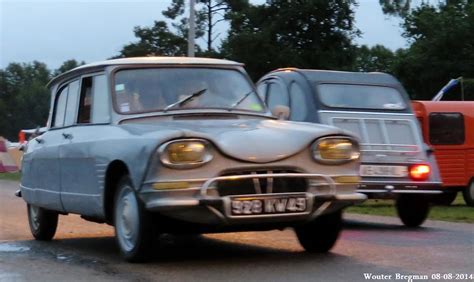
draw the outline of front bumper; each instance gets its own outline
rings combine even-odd
[[[442,182],[417,182],[395,181],[372,181],[363,179],[359,185],[357,192],[367,194],[371,198],[376,198],[395,197],[399,194],[418,194],[433,195],[445,193],[445,189],[442,188]]]
[[[277,174],[258,174],[215,177],[200,183],[198,187],[181,189],[179,185],[175,185],[176,189],[164,189],[160,190],[142,189],[149,192],[142,192],[141,197],[145,204],[146,209],[153,212],[157,212],[166,216],[188,222],[215,225],[231,225],[265,223],[300,222],[309,221],[323,214],[337,211],[351,205],[365,201],[368,197],[363,194],[354,192],[356,183],[339,183],[334,181],[348,176],[329,176],[318,174],[292,173],[279,173]],[[232,181],[246,179],[275,179],[277,178],[305,178],[309,182],[306,192],[271,193],[271,189],[266,188],[264,193],[258,191],[254,194],[219,196],[216,187],[220,181]],[[232,214],[230,207],[233,199],[244,197],[262,199],[277,197],[304,197],[307,202],[306,208],[303,212],[241,215]],[[155,187],[162,187],[162,184],[150,184]]]

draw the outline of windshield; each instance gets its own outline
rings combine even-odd
[[[400,93],[395,88],[379,86],[342,84],[321,84],[316,86],[322,103],[329,107],[344,108],[376,109],[393,110],[402,110],[406,108],[406,105]]]
[[[133,69],[121,70],[116,73],[114,90],[116,109],[121,113],[126,114],[144,112],[162,111],[182,109],[222,109],[231,110],[235,109],[260,112],[264,112],[264,107],[254,91],[253,87],[243,74],[235,70],[204,68],[146,68],[142,69]]]

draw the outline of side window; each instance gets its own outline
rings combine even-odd
[[[64,120],[66,109],[67,98],[68,90],[68,86],[64,86],[58,93],[56,97],[56,99],[54,111],[54,117],[52,127],[60,127],[64,126]]]
[[[268,86],[266,101],[267,105],[271,111],[275,106],[280,105],[289,106],[288,96],[287,95],[287,91],[284,89],[282,84],[278,83],[269,83]]]
[[[109,108],[107,90],[107,84],[105,75],[96,75],[98,76],[85,77],[82,81],[80,101],[78,120],[78,123],[86,124],[89,123],[105,123],[110,121]]]
[[[64,122],[64,126],[67,126],[72,125],[75,123],[77,110],[78,94],[79,88],[79,80],[70,83],[67,98],[67,103],[65,117]]]
[[[87,77],[82,79],[81,91],[79,108],[78,123],[82,124],[91,122],[91,115],[92,93],[92,77]]]
[[[465,137],[464,116],[460,113],[431,113],[429,117],[429,133],[430,143],[434,145],[460,145],[464,143]]]
[[[265,101],[266,99],[266,93],[267,87],[267,83],[264,82],[260,84],[257,87],[257,92],[258,96],[263,100],[261,101]]]
[[[110,122],[110,115],[109,98],[107,84],[107,80],[105,75],[97,75],[99,76],[94,76],[93,81],[92,107],[92,123],[106,123]]]
[[[305,94],[303,90],[300,85],[294,82],[293,82],[290,87],[291,103],[291,120],[298,121],[303,121],[307,118],[308,111]]]

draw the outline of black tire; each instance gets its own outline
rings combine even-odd
[[[465,203],[469,206],[474,207],[474,179],[471,179],[470,183],[463,191],[463,196]]]
[[[457,196],[457,192],[446,192],[435,196],[432,202],[433,204],[438,205],[447,206],[451,205],[456,198]]]
[[[47,241],[51,240],[55,235],[58,223],[58,213],[53,211],[47,210],[43,208],[28,204],[27,205],[27,209],[28,219],[30,230],[33,236],[36,240]]]
[[[410,227],[417,227],[421,225],[425,221],[428,216],[429,211],[430,207],[429,199],[423,196],[417,195],[400,195],[396,202],[396,207],[398,215],[401,220],[405,226]]]
[[[128,176],[124,176],[119,182],[117,188],[114,200],[114,217],[115,237],[121,253],[125,260],[129,262],[145,262],[151,259],[153,238],[153,229],[150,215],[145,209],[142,202],[138,198],[134,189],[131,181]]]
[[[300,243],[306,251],[314,253],[324,253],[329,251],[335,244],[342,228],[342,212],[336,212],[330,214],[324,215],[317,218],[313,221],[304,225],[295,227],[295,232]]]

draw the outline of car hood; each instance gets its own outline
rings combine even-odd
[[[313,141],[319,137],[327,135],[342,134],[343,131],[335,127],[316,124],[285,121],[257,119],[253,120],[196,120],[174,121],[158,121],[154,124],[137,122],[120,125],[132,134],[160,140],[162,142],[178,138],[202,138],[210,141],[224,154],[243,161],[257,163],[266,163],[283,159],[293,155],[308,147]]]

